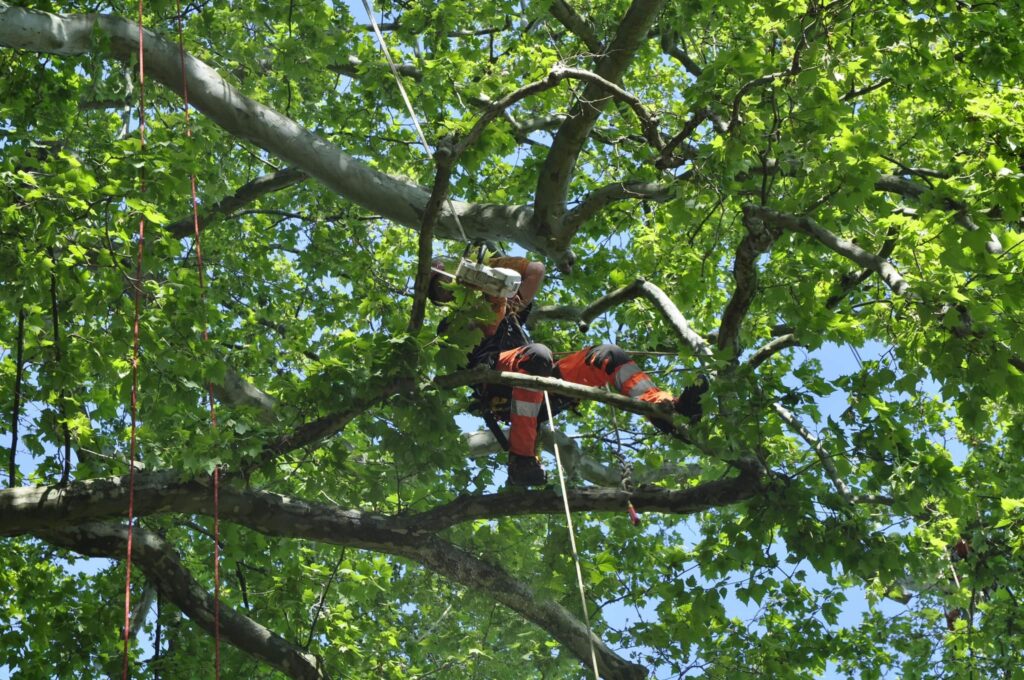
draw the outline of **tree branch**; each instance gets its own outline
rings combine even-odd
[[[752,368],[756,368],[772,356],[777,353],[787,348],[799,345],[800,343],[794,334],[787,334],[772,339],[754,352],[747,362]]]
[[[213,383],[213,393],[218,400],[229,406],[236,407],[243,406],[254,407],[261,411],[266,422],[276,418],[275,410],[278,402],[271,396],[257,388],[247,381],[231,367],[227,366],[224,380],[220,383]]]
[[[208,65],[186,53],[183,62],[191,104],[231,135],[251,142],[322,182],[325,186],[374,213],[407,227],[418,228],[429,194],[423,187],[401,178],[389,176],[352,157],[275,110],[243,95]],[[0,4],[0,46],[66,55],[78,55],[102,50],[118,60],[131,61],[138,53],[138,26],[134,23],[105,14],[62,16]],[[532,227],[532,212],[529,207],[488,204],[474,204],[452,201],[469,238],[487,240],[506,240],[543,254],[556,254]],[[180,95],[182,86],[182,60],[177,45],[145,30],[144,51],[148,75]],[[438,226],[439,237],[458,238],[458,230],[450,215],[443,215]],[[104,35],[106,40],[93,40],[94,32]]]
[[[863,249],[851,241],[839,237],[821,226],[811,218],[783,213],[766,207],[747,204],[743,206],[745,220],[756,219],[780,228],[803,233],[812,236],[830,249],[844,257],[878,274],[895,295],[902,296],[908,292],[909,286],[895,267],[884,259]]]
[[[718,348],[730,350],[733,360],[738,359],[740,352],[739,336],[742,323],[756,294],[758,277],[756,260],[763,253],[769,250],[779,234],[779,228],[768,228],[763,221],[748,213],[744,205],[744,218],[743,223],[748,231],[738,246],[733,268],[733,276],[736,283],[736,288],[723,313],[717,339]]]
[[[335,63],[327,66],[327,69],[337,74],[352,78],[357,78],[363,75],[360,71],[365,64],[357,55],[351,54],[346,57],[344,62]],[[415,66],[407,64],[399,63],[396,68],[401,76],[407,78],[418,81],[422,79],[423,75],[421,70]],[[389,67],[385,64],[381,63],[378,67],[386,72]]]
[[[673,415],[672,408],[642,401],[601,389],[554,378],[493,370],[484,366],[480,366],[437,377],[432,381],[435,386],[445,389],[476,384],[497,384],[530,389],[564,395],[575,399],[596,401],[608,404],[620,409],[648,417],[669,418]]]
[[[309,422],[303,424],[290,433],[277,438],[268,444],[247,469],[251,469],[263,465],[284,454],[300,448],[318,443],[340,432],[356,417],[371,408],[385,401],[396,394],[407,391],[413,387],[413,381],[400,379],[377,387],[351,399],[343,408]]]
[[[419,534],[428,534],[467,521],[528,514],[556,515],[565,511],[561,499],[553,490],[468,496],[453,503],[448,510],[433,509],[424,513],[389,516],[317,503],[243,486],[244,477],[237,473],[222,473],[219,491],[221,517],[267,535],[310,539],[394,554],[394,547]],[[18,487],[0,490],[0,512],[4,518],[0,536],[40,535],[67,527],[121,516],[128,499],[127,476],[73,481],[65,486]],[[619,489],[571,489],[570,504],[575,510],[619,512],[627,500],[648,511],[687,515],[714,506],[744,501],[758,491],[763,472],[753,461],[736,477],[678,490],[647,486],[630,492]],[[212,514],[212,480],[208,475],[186,479],[174,470],[138,471],[135,476],[135,510],[138,517],[170,513]]]
[[[199,213],[199,225],[201,229],[221,216],[229,214],[257,200],[267,194],[292,186],[309,178],[305,172],[296,168],[289,168],[263,175],[242,186],[231,195],[223,198],[208,209]],[[180,239],[194,236],[193,217],[189,215],[168,225],[165,229],[173,236]]]
[[[589,82],[579,100],[572,106],[567,119],[556,134],[549,152],[539,173],[535,201],[535,221],[539,236],[546,239],[546,247],[549,251],[562,252],[566,250],[574,232],[567,231],[562,224],[566,198],[576,161],[596,121],[609,100],[603,87]],[[605,54],[597,65],[596,74],[608,82],[617,83],[639,49],[666,0],[633,0]]]
[[[577,231],[585,222],[609,205],[616,202],[627,199],[644,199],[659,202],[665,202],[676,196],[671,185],[653,182],[616,182],[597,189],[587,194],[582,200],[577,207],[566,213],[563,224],[567,230]]]
[[[713,507],[732,504],[751,498],[760,488],[759,476],[751,473],[743,473],[736,477],[708,482],[680,490],[670,490],[657,487],[646,487],[630,491],[606,488],[588,489],[569,489],[567,496],[571,508],[575,511],[621,511],[629,501],[640,511],[692,514]],[[399,525],[413,532],[437,532],[467,521],[513,516],[540,514],[554,514],[565,507],[559,490],[545,489],[528,493],[512,494],[505,493],[462,496],[449,503],[424,512],[395,518]]]
[[[622,88],[598,74],[583,69],[569,68],[563,68],[562,73],[566,76],[597,86],[612,95],[614,99],[624,102],[633,110],[638,119],[645,138],[651,146],[660,151],[665,148],[665,144],[660,135],[657,118],[646,109],[639,99]]]
[[[883,87],[892,82],[891,77],[884,77],[879,80],[864,87],[859,89],[852,89],[845,94],[841,99],[843,101],[849,101],[860,97]]]
[[[137,526],[133,531],[133,563],[139,566],[161,595],[171,601],[195,623],[212,635],[214,631],[213,598],[192,577],[170,545],[154,533]],[[221,602],[219,616],[221,633],[232,645],[290,677],[302,680],[325,680],[329,677],[315,656],[307,653],[258,623]],[[91,556],[122,559],[127,547],[127,527],[109,523],[86,523],[74,527],[48,530],[40,534],[48,542]]]
[[[678,45],[678,34],[673,31],[664,31],[660,37],[660,44],[663,52],[679,61],[686,71],[691,74],[694,78],[699,78],[703,71],[701,67],[693,60],[685,50]]]
[[[592,54],[597,55],[603,54],[604,48],[591,23],[575,11],[566,0],[553,0],[549,8],[550,13],[567,29],[584,43]]]
[[[632,283],[600,298],[586,307],[566,306],[547,306],[538,308],[532,312],[531,317],[534,321],[551,321],[561,319],[579,321],[588,323],[615,306],[638,297],[644,297],[666,318],[680,340],[688,346],[699,357],[709,357],[712,351],[707,341],[693,330],[686,319],[667,295],[657,285],[639,278]]]
[[[418,246],[418,262],[414,290],[414,298],[408,328],[410,334],[418,334],[423,322],[431,272],[433,232],[443,206],[447,200],[453,168],[467,148],[479,140],[487,126],[510,106],[530,95],[554,87],[565,75],[564,70],[556,66],[546,78],[518,89],[488,107],[465,136],[456,143],[446,140],[438,144],[435,153],[435,178],[431,193],[424,209],[420,230]]]
[[[518,494],[494,494],[479,500],[468,498],[451,505],[452,520],[444,520],[444,513],[434,511],[417,519],[412,515],[391,517],[333,507],[237,486],[239,475],[224,475],[220,489],[220,517],[267,535],[308,539],[409,557],[457,582],[479,589],[541,626],[584,660],[590,654],[585,627],[555,602],[539,600],[528,588],[500,569],[424,532],[457,522],[513,514],[559,514],[563,512],[562,499],[552,491]],[[5,518],[0,534],[10,536],[31,533],[73,540],[76,530],[88,533],[91,529],[54,529],[122,514],[128,491],[125,477],[71,482],[67,487],[22,487],[0,491],[0,514]],[[647,488],[634,491],[581,490],[571,492],[570,503],[579,510],[619,511],[630,498],[637,507],[651,511],[693,513],[717,504],[730,504],[750,498],[759,491],[762,472],[750,466],[740,476],[681,490]],[[212,511],[212,484],[208,478],[183,480],[173,471],[137,473],[135,483],[136,516],[173,512],[209,515]],[[610,677],[643,677],[639,668],[621,659],[595,638],[601,662]],[[196,605],[195,612],[185,610],[203,626],[204,610]],[[144,552],[140,561],[164,559],[162,550],[159,555]],[[103,536],[124,529],[100,524]],[[104,554],[122,554],[119,543]],[[77,545],[84,547],[90,543],[86,534]],[[159,576],[146,573],[162,587]]]
[[[409,558],[453,580],[485,593],[549,633],[584,663],[589,662],[592,648],[596,656],[601,676],[610,680],[641,680],[649,675],[648,669],[621,658],[579,620],[554,600],[538,598],[531,588],[513,577],[501,567],[483,561],[463,549],[437,538],[432,537],[422,541],[410,541],[396,553]],[[563,508],[559,498],[558,508]]]
[[[692,144],[688,147],[687,152],[680,156],[673,155],[674,150],[693,135],[697,128],[711,117],[712,112],[708,109],[694,111],[678,133],[671,138],[661,151],[659,157],[655,162],[655,166],[660,169],[674,168],[684,163],[695,155],[696,151]]]
[[[853,497],[850,489],[840,476],[830,455],[824,448],[819,439],[799,422],[794,415],[779,403],[774,403],[773,408],[790,429],[801,437],[814,450],[827,474],[842,497],[848,502],[852,502]]]
[[[826,300],[825,305],[826,309],[834,309],[842,300],[847,295],[854,290],[868,278],[873,273],[873,269],[865,269],[855,276],[844,276],[839,285],[837,290]],[[896,243],[896,232],[895,228],[890,228],[887,240],[885,241],[876,256],[883,259],[888,259],[894,250]]]

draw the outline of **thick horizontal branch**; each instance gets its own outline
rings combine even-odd
[[[421,514],[391,516],[345,509],[245,487],[242,475],[224,472],[219,492],[221,517],[268,535],[299,537],[384,552],[394,552],[393,548],[421,534],[428,534],[462,522],[526,514],[556,515],[565,511],[559,496],[550,490],[467,497]],[[119,477],[74,481],[64,486],[17,487],[0,490],[0,536],[37,535],[65,527],[124,516],[128,500],[128,477]],[[571,489],[570,504],[575,510],[619,512],[628,500],[641,510],[687,515],[713,506],[732,504],[746,499],[758,491],[762,472],[752,463],[742,465],[744,472],[734,479],[719,480],[680,490],[646,487],[629,492],[609,489]],[[213,507],[212,482],[209,476],[187,478],[173,470],[136,472],[134,508],[137,517],[171,513],[210,515]]]
[[[409,516],[390,517],[320,504],[242,487],[238,475],[224,475],[219,497],[221,519],[238,523],[266,535],[322,541],[411,558],[455,581],[479,589],[541,626],[583,659],[590,653],[585,627],[556,603],[541,599],[499,567],[490,564],[409,524]],[[127,477],[80,481],[61,487],[24,487],[0,491],[0,514],[4,519],[0,535],[48,534],[67,526],[122,515],[127,502]],[[208,478],[180,480],[175,472],[144,472],[136,475],[135,511],[138,517],[163,513],[210,514],[212,510],[212,486]],[[634,492],[635,504],[650,511],[695,512],[716,503],[733,503],[750,497],[757,489],[756,481],[747,474],[730,483],[719,481],[701,491],[685,492],[651,489]],[[501,516],[503,504],[512,501],[516,513],[560,514],[564,507],[557,496],[547,492],[491,496],[479,508],[453,506],[457,521]],[[629,496],[583,493],[569,501],[581,510],[620,511]],[[640,669],[622,660],[594,637],[602,666],[608,670],[608,677],[643,677]],[[436,512],[429,523],[451,526]],[[518,496],[537,497],[536,501],[515,500]]]
[[[407,227],[418,228],[429,194],[423,187],[401,178],[390,176],[369,167],[275,110],[242,94],[208,65],[186,53],[184,67],[191,104],[229,134],[251,142],[322,182],[325,186],[370,211]],[[0,1],[0,46],[64,55],[79,55],[97,52],[127,62],[138,55],[138,25],[113,16],[96,14],[63,16],[11,6]],[[554,254],[532,228],[532,211],[529,207],[452,202],[469,238],[512,241],[537,252]],[[180,95],[182,87],[182,59],[177,45],[145,30],[144,52],[147,74]],[[460,234],[451,215],[446,211],[439,222],[438,237],[455,238]],[[93,40],[95,34],[105,39]]]
[[[570,489],[566,496],[573,511],[601,511],[620,512],[630,501],[639,512],[661,512],[686,515],[747,500],[760,491],[760,479],[756,474],[745,472],[736,477],[708,482],[684,489],[642,488],[631,491],[619,489]],[[533,492],[513,494],[507,493],[463,496],[450,503],[426,512],[395,518],[410,531],[426,531],[435,532],[466,521],[532,514],[554,514],[564,506],[559,490],[552,488]]]
[[[307,539],[408,557],[453,580],[481,590],[551,633],[583,660],[588,658],[590,641],[594,642],[605,677],[644,678],[644,670],[621,659],[596,638],[589,641],[586,627],[556,603],[537,598],[530,589],[499,568],[429,534],[459,522],[510,515],[562,513],[562,499],[553,491],[513,493],[463,499],[424,514],[392,517],[338,508],[241,487],[237,475],[225,475],[219,493],[221,519],[234,522],[267,535]],[[68,537],[78,531],[67,527],[123,514],[127,501],[127,477],[110,479],[77,481],[63,487],[23,487],[0,491],[0,514],[4,519],[0,535],[31,534]],[[735,479],[714,481],[685,490],[649,488],[636,491],[572,490],[568,501],[576,510],[620,512],[629,499],[642,511],[692,513],[715,506],[735,503],[752,497],[760,488],[760,476],[750,468]],[[135,510],[138,517],[162,513],[210,514],[212,510],[212,486],[209,479],[180,480],[175,472],[152,472],[136,474]],[[180,605],[202,624],[202,608],[191,611]],[[121,554],[119,545],[104,554]]]
[[[133,531],[133,561],[145,573],[148,583],[154,584],[162,596],[172,602],[194,622],[210,634],[214,634],[214,599],[195,581],[170,544],[151,531],[136,526]],[[251,619],[221,602],[219,606],[220,634],[232,645],[290,677],[302,680],[323,680],[330,677],[321,666],[320,660]],[[89,556],[123,559],[127,548],[127,527],[111,523],[85,523],[76,526],[49,530],[40,534],[47,541]]]

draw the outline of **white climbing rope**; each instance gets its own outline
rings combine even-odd
[[[589,645],[595,680],[600,680],[599,671],[593,639],[594,637],[588,614],[587,602],[580,561],[576,545],[574,528],[567,496],[567,490],[560,453],[557,441],[553,441],[553,445],[566,518],[572,554],[575,565],[584,621],[587,628]],[[554,434],[553,414],[548,393],[545,389],[543,393],[548,417],[549,430]]]
[[[406,91],[403,85],[396,65],[391,56],[384,37],[374,16],[374,11],[370,0],[362,0],[363,5],[386,60],[389,66],[418,136],[420,142],[428,156],[432,158],[433,153],[427,141]],[[446,198],[446,204],[455,221],[464,242],[469,241],[453,204],[450,198]]]
[[[554,443],[554,450],[569,534],[571,550],[576,572],[584,621],[588,632],[588,641],[595,680],[600,680],[599,670],[594,643],[594,635],[592,630],[588,612],[586,594],[579,557],[576,545],[574,529],[568,500],[564,473],[558,445]],[[362,0],[364,8],[412,121],[420,142],[428,156],[434,156],[426,139],[407,93],[403,85],[396,65],[391,57],[383,35],[374,16],[374,12],[370,0]],[[464,242],[469,241],[450,198],[446,198],[446,202]],[[544,396],[550,430],[554,433],[553,416],[548,392],[544,390]]]

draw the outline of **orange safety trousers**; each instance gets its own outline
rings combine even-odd
[[[543,345],[534,343],[499,353],[495,366],[497,370],[544,376],[554,376],[570,382],[593,387],[612,386],[623,395],[652,403],[671,402],[674,398],[672,394],[657,387],[647,374],[642,371],[624,349],[612,344],[605,344],[575,352],[554,363],[550,349]],[[510,415],[511,429],[509,439],[510,454],[530,457],[535,456],[538,421],[544,401],[542,391],[516,387],[511,392]]]

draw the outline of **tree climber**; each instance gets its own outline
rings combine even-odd
[[[656,386],[623,349],[613,344],[603,344],[575,352],[555,362],[549,348],[542,344],[530,342],[522,327],[528,319],[534,297],[543,282],[545,271],[544,264],[517,257],[493,257],[486,262],[489,266],[511,269],[521,274],[522,282],[516,295],[510,298],[487,297],[494,315],[490,323],[477,323],[485,338],[469,353],[469,367],[484,365],[497,370],[552,377],[592,387],[614,386],[621,394],[653,404],[671,404],[675,411],[695,422],[702,416],[700,397],[709,387],[703,377],[683,390],[678,398]],[[543,392],[519,387],[508,389],[498,385],[483,385],[483,393],[487,405],[500,404],[498,417],[510,421],[508,473],[509,484],[523,486],[545,485],[546,477],[536,453],[537,428],[546,418],[546,412],[542,414]],[[434,304],[445,304],[453,299],[453,293],[445,284],[446,276],[434,272],[426,295]],[[676,431],[669,419],[650,417],[650,422],[664,434]],[[573,403],[567,399],[552,399],[554,414]],[[434,260],[433,268],[444,272],[444,261]],[[442,321],[441,332],[447,323]]]

